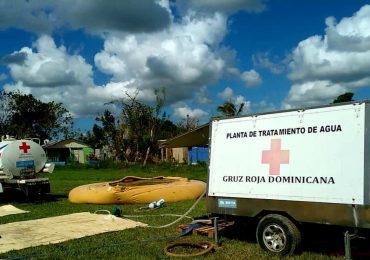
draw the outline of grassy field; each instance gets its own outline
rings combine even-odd
[[[27,201],[21,197],[11,194],[0,196],[0,205],[11,204],[21,209],[30,211],[30,213],[0,217],[1,224],[61,215],[84,211],[93,212],[101,209],[112,210],[113,205],[78,205],[69,203],[68,194],[71,189],[82,184],[115,180],[131,175],[147,177],[162,176],[181,176],[206,181],[206,166],[192,166],[164,164],[165,165],[143,167],[139,166],[121,167],[102,169],[87,169],[83,167],[72,167],[57,168],[54,173],[49,175],[52,191],[50,195],[35,201]],[[213,241],[204,236],[189,236],[175,239],[178,224],[187,223],[184,219],[183,221],[168,228],[163,229],[141,228],[130,229],[118,232],[107,233],[47,246],[42,246],[10,252],[0,255],[0,259],[132,259],[167,259],[164,250],[165,246],[172,242],[185,242]],[[200,259],[273,259],[259,248],[254,239],[255,225],[239,225],[220,238],[221,245],[212,253]],[[337,241],[328,241],[307,244],[303,248],[302,252],[286,259],[343,259],[343,256],[335,257],[335,252],[342,250],[341,237],[339,237],[339,246]],[[138,212],[138,208],[143,205],[119,205],[124,215],[135,215],[139,214],[156,215],[169,213],[176,214],[183,214],[195,201],[184,201],[175,203],[169,203],[166,207],[150,211],[142,211]],[[145,217],[138,220],[151,225],[164,225],[176,219],[172,217],[157,216],[159,217]],[[197,206],[189,215],[195,218],[207,218],[204,197]]]

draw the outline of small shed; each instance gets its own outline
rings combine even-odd
[[[70,162],[87,163],[88,161],[88,156],[94,153],[94,149],[90,147],[86,144],[81,141],[74,139],[65,139],[65,140],[50,142],[44,145],[43,146],[47,156],[49,162],[59,162],[70,163]]]
[[[208,162],[208,150],[209,128],[209,124],[205,124],[193,130],[179,135],[167,140],[160,141],[161,153],[162,161],[175,161],[180,163],[184,163],[195,164],[200,161]]]

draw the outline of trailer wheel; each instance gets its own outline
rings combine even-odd
[[[292,254],[298,247],[300,243],[301,239],[301,235],[299,230],[295,224],[290,220],[286,217],[278,214],[270,214],[263,217],[258,223],[256,235],[258,244],[266,251],[273,254],[282,256],[283,255]]]

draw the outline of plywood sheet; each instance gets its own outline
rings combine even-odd
[[[26,213],[30,211],[25,211],[17,208],[12,205],[5,205],[0,207],[0,217],[8,215],[17,214]]]
[[[144,227],[147,224],[126,219],[119,218],[111,215],[94,214],[87,212],[73,214],[47,218],[11,223],[0,225],[0,253],[4,253],[11,250],[15,250],[42,245],[53,244],[84,237],[107,232],[117,231],[140,226]]]

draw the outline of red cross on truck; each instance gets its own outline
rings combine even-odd
[[[31,147],[29,144],[28,146],[26,142],[22,142],[22,145],[20,146],[19,147],[20,150],[23,150],[23,153],[27,153],[29,151],[27,150],[31,148]]]

